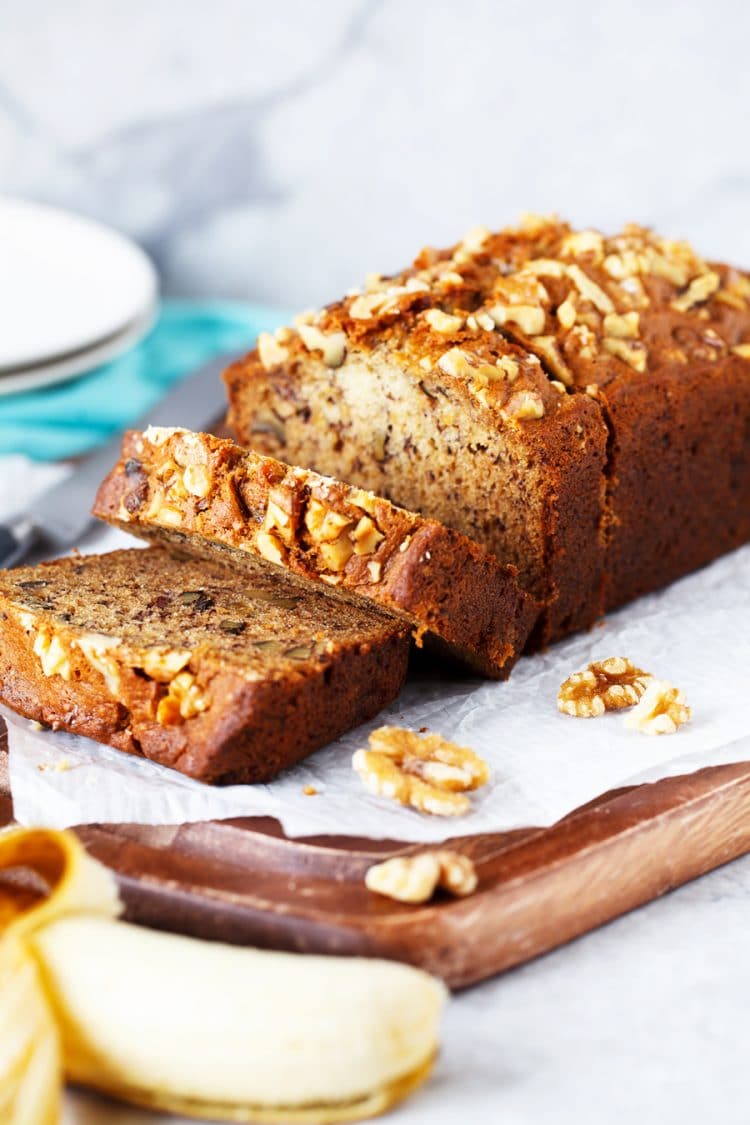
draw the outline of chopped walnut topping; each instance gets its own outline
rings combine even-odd
[[[565,714],[577,717],[596,717],[606,712],[634,706],[643,695],[652,678],[624,657],[613,657],[602,661],[590,663],[583,671],[572,674],[561,686],[558,693],[558,709]]]
[[[632,311],[621,315],[614,313],[607,314],[604,318],[603,326],[605,335],[610,337],[621,338],[637,338],[639,330],[639,312]]]
[[[267,332],[261,332],[258,337],[257,342],[257,347],[260,360],[263,367],[268,370],[285,362],[288,357],[288,352],[286,348],[279,344],[273,335]]]
[[[434,733],[422,737],[414,732],[394,727],[383,727],[370,734],[370,750],[357,750],[351,763],[371,791],[423,812],[446,816],[462,815],[470,809],[470,802],[464,794],[485,784],[489,776],[488,764],[472,751],[449,742]]]
[[[686,312],[696,304],[706,301],[717,291],[720,285],[720,276],[711,270],[691,281],[686,291],[677,298],[671,302],[671,307],[680,312]]]
[[[369,868],[365,877],[367,889],[401,902],[420,903],[429,901],[438,886],[461,898],[474,892],[478,882],[473,860],[456,852],[445,849],[408,856],[397,856]]]
[[[576,322],[576,317],[577,313],[575,304],[569,296],[557,309],[557,318],[562,328],[570,330]]]
[[[573,376],[564,359],[557,340],[554,336],[540,336],[535,337],[533,344],[534,349],[541,354],[551,372],[561,381],[570,387],[573,383]]]
[[[458,316],[447,314],[439,309],[434,308],[426,311],[424,315],[424,319],[435,332],[446,335],[452,335],[459,331],[463,325],[463,318]]]
[[[625,720],[626,727],[653,735],[676,733],[677,728],[690,720],[692,710],[687,706],[684,694],[666,681],[651,679],[637,706]]]
[[[490,235],[490,231],[485,226],[477,226],[470,229],[466,234],[457,248],[453,256],[453,261],[458,264],[462,264],[472,259],[476,254],[480,253],[483,247]]]
[[[593,230],[584,230],[579,232],[574,232],[566,236],[562,242],[561,253],[564,256],[580,257],[591,254],[596,262],[601,262],[604,254],[604,242],[601,234]]]
[[[517,378],[520,372],[520,364],[510,356],[501,356],[496,361],[496,366],[504,375],[508,382],[512,384]]]
[[[465,377],[473,371],[468,357],[464,351],[457,347],[450,349],[441,356],[438,361],[438,367],[447,375],[458,378]]]
[[[587,326],[582,324],[577,324],[570,331],[570,338],[577,347],[578,353],[581,358],[591,359],[595,357],[598,351],[596,334]]]
[[[624,250],[620,253],[606,255],[603,261],[603,268],[608,275],[615,280],[620,281],[633,276],[641,272],[642,260],[634,250]]]
[[[293,324],[298,328],[303,325],[313,325],[318,315],[316,310],[312,309],[307,309],[296,314],[293,318]]]
[[[524,264],[523,268],[523,272],[531,273],[536,277],[546,277],[559,279],[565,276],[566,268],[564,264],[555,259],[532,259]]]
[[[377,583],[381,580],[382,572],[382,563],[377,560],[370,560],[367,564],[368,573],[371,582]]]
[[[481,311],[475,315],[476,322],[484,331],[493,331],[495,327],[495,323],[492,317],[487,312]]]
[[[603,341],[604,348],[611,354],[622,360],[639,373],[644,373],[646,369],[648,352],[644,344],[640,341],[623,339],[615,337],[605,337]]]
[[[750,343],[743,343],[732,347],[732,352],[745,359],[750,359]]]
[[[610,297],[575,264],[568,267],[568,274],[583,299],[589,302],[602,313],[613,313],[615,309]]]
[[[520,420],[529,420],[542,418],[545,412],[544,404],[540,395],[535,392],[520,391],[511,397],[503,412],[508,416]]]
[[[318,328],[312,325],[300,324],[297,330],[307,350],[321,350],[324,363],[329,367],[338,367],[343,363],[346,352],[346,335],[342,332],[336,332],[326,335]]]
[[[544,309],[539,306],[517,304],[513,305],[497,304],[488,309],[488,313],[492,318],[497,327],[501,327],[508,323],[515,323],[526,334],[532,336],[540,334],[544,331],[546,317]]]

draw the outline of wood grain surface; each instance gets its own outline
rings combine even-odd
[[[236,943],[307,952],[390,957],[418,965],[443,978],[452,989],[470,985],[552,949],[750,850],[750,762],[707,768],[693,774],[610,792],[550,827],[465,837],[450,844],[475,859],[480,881],[476,893],[465,899],[438,898],[422,906],[400,904],[367,891],[363,879],[368,866],[386,856],[421,851],[424,846],[349,838],[321,837],[289,840],[275,820],[252,818],[174,826],[94,825],[75,830],[90,852],[115,872],[129,920],[166,930]],[[0,825],[13,821],[3,730],[0,734]]]

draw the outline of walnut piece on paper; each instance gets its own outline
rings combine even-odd
[[[576,717],[596,717],[608,711],[624,709],[636,705],[643,695],[652,678],[649,674],[634,666],[627,657],[612,657],[605,660],[591,663],[582,671],[574,673],[562,684],[558,692],[558,708],[561,712]]]
[[[691,709],[687,705],[684,693],[666,681],[653,679],[649,683],[638,704],[625,719],[625,726],[652,735],[671,734],[676,732],[679,727],[691,719]]]
[[[352,759],[353,767],[373,793],[384,796],[422,812],[445,816],[462,815],[469,811],[470,803],[465,793],[485,784],[489,776],[489,768],[486,762],[471,750],[451,743],[434,734],[423,736],[411,731],[395,727],[383,727],[373,732],[369,737],[370,750],[358,749]]]
[[[440,850],[408,856],[397,856],[369,868],[365,877],[365,883],[369,890],[404,903],[422,903],[428,901],[439,887],[460,898],[473,893],[477,885],[477,876],[473,861],[468,857],[451,850]]]

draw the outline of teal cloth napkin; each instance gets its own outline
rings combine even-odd
[[[288,311],[268,306],[228,302],[204,302],[164,300],[153,328],[137,346],[114,360],[68,383],[0,398],[0,453],[22,453],[37,460],[59,460],[89,451],[136,420],[164,395],[170,386],[216,356],[226,352],[239,354],[251,348],[259,331],[272,330],[291,319]],[[223,389],[217,384],[217,408],[223,403]]]

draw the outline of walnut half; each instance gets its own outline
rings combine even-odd
[[[458,897],[464,897],[474,892],[478,882],[473,860],[452,850],[440,850],[409,856],[397,856],[369,868],[365,877],[367,889],[401,902],[420,903],[428,901],[439,887]]]
[[[651,679],[637,706],[625,720],[625,725],[629,728],[653,735],[676,733],[677,728],[690,720],[691,713],[683,693],[666,681]]]
[[[582,671],[572,674],[561,686],[558,692],[558,709],[565,714],[577,717],[596,717],[607,711],[619,710],[636,705],[653,677],[635,666],[626,657],[612,657],[605,660],[591,663]]]
[[[446,816],[462,815],[470,810],[470,802],[465,793],[485,784],[489,776],[489,768],[486,762],[471,750],[451,743],[434,734],[423,737],[411,731],[395,727],[382,727],[370,734],[370,750],[356,750],[352,760],[353,767],[373,793],[384,796],[422,812]]]

